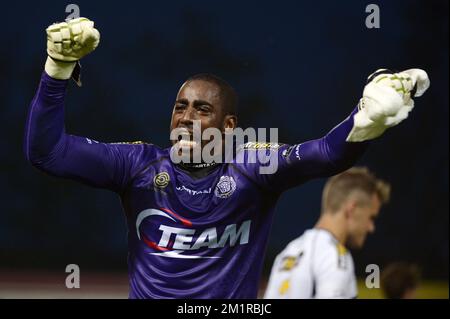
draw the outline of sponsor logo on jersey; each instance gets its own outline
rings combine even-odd
[[[133,141],[131,142],[114,142],[109,144],[122,145],[134,145],[149,144],[143,141]]]
[[[280,295],[283,295],[287,293],[290,287],[290,281],[291,280],[287,279],[285,280],[281,283],[281,284],[279,288],[279,291]]]
[[[293,269],[298,263],[300,258],[303,256],[303,252],[299,252],[301,253],[297,256],[285,256],[283,259],[281,263],[281,271],[289,271]]]
[[[277,149],[281,146],[279,143],[261,142],[248,142],[243,145],[243,149],[250,150],[262,150],[273,149]]]
[[[338,268],[345,269],[347,268],[347,255],[348,251],[347,251],[346,247],[339,243],[338,244],[337,242],[336,247],[338,254]]]
[[[195,229],[191,221],[182,217],[170,210],[165,208],[157,209],[150,208],[143,211],[138,214],[136,221],[136,225],[137,237],[154,251],[149,254],[163,257],[185,259],[216,258],[222,258],[219,256],[205,256],[204,249],[215,249],[247,244],[249,241],[251,220],[243,221],[240,225],[236,224],[230,224],[225,227],[223,231],[219,232],[216,226],[205,229]],[[159,241],[153,241],[148,238],[145,233],[141,233],[140,226],[145,219],[156,216],[164,217],[172,222],[171,226],[161,223],[159,226],[160,236]],[[201,256],[195,253],[202,248]],[[173,223],[180,224],[180,227],[174,227]]]
[[[159,189],[160,189],[166,188],[170,181],[170,177],[168,173],[166,172],[161,172],[157,174],[156,174],[153,180],[154,186]]]
[[[294,146],[290,146],[282,152],[282,156],[285,158],[289,157],[292,152],[292,151],[294,148]]]
[[[299,160],[301,160],[300,154],[299,152],[300,144],[296,146],[295,149],[295,157]]]
[[[99,144],[99,142],[95,140],[87,138],[86,139],[87,143],[89,144],[93,144],[94,143]]]
[[[222,198],[227,198],[231,196],[234,192],[236,189],[236,184],[232,176],[221,176],[219,181],[217,184],[214,192],[217,197]]]
[[[197,190],[192,190],[188,188],[183,185],[175,188],[179,191],[183,191],[186,192],[190,195],[194,195],[192,196],[203,194],[210,194],[212,190],[213,189],[209,188],[204,190],[195,191]]]

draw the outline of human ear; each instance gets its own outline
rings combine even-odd
[[[235,129],[237,126],[237,117],[234,115],[226,115],[224,119],[224,123],[223,124],[224,130],[227,129]]]

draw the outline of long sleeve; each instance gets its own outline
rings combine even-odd
[[[248,177],[252,179],[263,188],[276,192],[280,192],[303,183],[314,178],[333,176],[353,166],[362,155],[370,142],[346,142],[346,139],[353,126],[353,117],[357,110],[356,108],[345,120],[335,127],[327,134],[321,138],[294,145],[267,144],[267,150],[244,148],[244,156],[241,157],[243,163],[236,163],[236,168],[245,172]],[[274,167],[269,174],[261,174],[261,167],[268,167],[270,166]],[[266,157],[262,162],[257,152],[263,152]],[[252,162],[250,158],[257,159]]]
[[[121,193],[136,173],[154,153],[154,146],[147,144],[141,144],[101,143],[88,138],[66,134],[64,124],[64,102],[67,90],[68,80],[57,80],[50,77],[44,72],[35,96],[31,103],[26,123],[24,139],[24,150],[26,158],[35,167],[51,175],[76,180],[95,187],[105,188]]]

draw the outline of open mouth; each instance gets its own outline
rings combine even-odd
[[[185,140],[189,141],[193,139],[193,134],[187,130],[182,130],[184,129],[180,130],[178,137],[178,141]]]
[[[196,146],[197,144],[197,142],[193,140],[193,134],[188,129],[180,128],[180,131],[178,137],[178,143],[181,148],[191,148]]]
[[[178,143],[181,148],[192,148],[196,146],[197,144],[197,142],[189,140],[181,139]]]

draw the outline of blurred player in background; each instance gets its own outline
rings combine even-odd
[[[392,299],[415,299],[420,280],[420,272],[417,266],[403,262],[396,262],[389,265],[383,269],[381,276],[381,286],[385,298]]]
[[[265,250],[275,205],[282,192],[314,178],[331,176],[350,168],[363,153],[371,140],[379,136],[387,129],[406,119],[414,104],[412,97],[422,95],[430,84],[424,71],[415,68],[398,74],[382,69],[371,76],[358,105],[346,119],[322,138],[295,145],[284,145],[276,143],[248,143],[240,146],[239,153],[244,160],[240,162],[234,158],[228,162],[190,162],[190,157],[179,163],[172,161],[171,147],[164,149],[148,143],[101,143],[91,139],[67,134],[64,125],[64,108],[69,78],[79,79],[78,61],[96,48],[101,37],[92,22],[84,17],[52,25],[47,30],[47,59],[37,92],[30,106],[25,132],[24,147],[26,158],[37,168],[51,175],[70,179],[116,192],[120,197],[127,220],[129,253],[128,257],[130,298],[256,298]],[[219,140],[225,138],[225,132],[237,128],[236,94],[231,86],[216,76],[204,74],[189,78],[181,87],[173,105],[171,125],[172,132],[178,129],[184,132],[182,141],[171,139],[175,147],[193,150],[205,141],[194,141],[194,121],[200,122],[202,134],[208,127],[219,133]],[[252,162],[247,159],[260,150],[277,160],[277,169],[271,174],[260,174],[261,162]],[[213,150],[222,159],[223,148]],[[299,112],[301,105],[293,105],[293,113]],[[148,122],[150,128],[157,119],[150,118]]]
[[[321,217],[313,229],[305,231],[303,235],[290,243],[276,258],[271,273],[265,297],[270,299],[287,298],[357,298],[357,283],[355,275],[353,259],[347,248],[358,249],[363,247],[367,234],[375,232],[375,220],[379,213],[381,205],[388,201],[390,194],[390,186],[385,182],[376,178],[367,168],[353,168],[329,179],[324,188],[322,196],[322,208]]]

